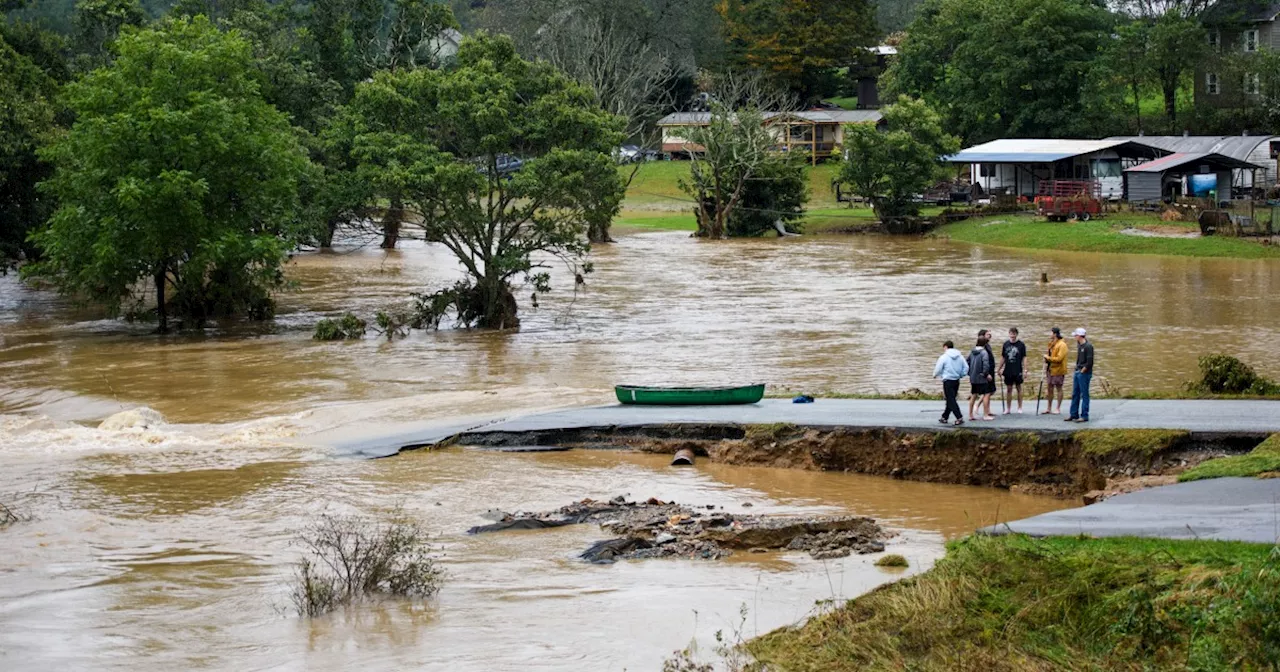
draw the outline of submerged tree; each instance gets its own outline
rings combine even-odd
[[[735,110],[717,101],[712,103],[709,122],[688,132],[688,142],[702,150],[691,154],[689,179],[681,181],[681,188],[696,201],[697,236],[719,239],[730,236],[758,235],[779,222],[786,223],[797,219],[807,198],[807,188],[800,163],[775,151],[778,139],[759,109],[749,105]]]
[[[310,165],[286,117],[261,98],[250,45],[235,33],[221,33],[205,18],[171,20],[153,29],[125,32],[116,41],[117,60],[67,87],[67,100],[77,119],[71,130],[42,153],[57,169],[43,187],[61,203],[46,228],[32,236],[45,257],[24,271],[53,281],[63,291],[119,310],[126,301],[143,302],[148,282],[154,289],[161,332],[167,330],[170,313],[198,325],[208,318],[241,314],[260,319],[272,312],[271,292],[282,284],[281,266],[297,234],[298,183]]]
[[[374,197],[402,213],[411,224],[421,226],[426,240],[445,246],[456,256],[467,277],[453,287],[419,297],[409,326],[434,329],[449,312],[463,325],[499,329],[519,326],[513,282],[519,277],[532,284],[535,294],[550,290],[549,266],[554,259],[564,263],[577,282],[590,270],[585,237],[589,227],[606,225],[618,211],[625,189],[609,155],[620,139],[621,120],[599,108],[591,92],[548,65],[521,60],[508,38],[483,36],[464,41],[453,69],[381,72],[357,88],[353,101],[339,122],[337,132],[348,136],[357,176],[372,188]]]
[[[870,201],[881,221],[919,214],[915,196],[934,184],[941,171],[943,156],[959,151],[959,140],[943,131],[940,116],[922,101],[901,97],[897,103],[884,109],[884,130],[868,125],[854,125],[845,127],[845,140],[849,158],[841,164],[839,181]]]

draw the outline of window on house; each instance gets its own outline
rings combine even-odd
[[[1258,51],[1259,41],[1259,31],[1255,29],[1243,31],[1242,42],[1243,51],[1247,53],[1252,53]]]
[[[1219,77],[1217,73],[1207,73],[1205,83],[1206,93],[1212,95],[1216,95],[1220,94]]]
[[[1208,37],[1208,42],[1211,49],[1216,51],[1220,48],[1221,42],[1221,33],[1217,30],[1210,30],[1207,35]]]
[[[1243,87],[1246,94],[1256,95],[1260,93],[1260,76],[1256,73],[1247,73],[1244,77]]]

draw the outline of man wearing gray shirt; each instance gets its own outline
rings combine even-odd
[[[1064,421],[1084,423],[1089,421],[1090,394],[1089,389],[1094,368],[1094,345],[1088,341],[1085,328],[1078,328],[1072,333],[1078,345],[1077,357],[1073,381],[1073,390],[1069,417]]]

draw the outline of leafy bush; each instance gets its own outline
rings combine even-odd
[[[443,580],[443,571],[437,567],[428,536],[418,524],[397,514],[388,524],[364,517],[323,514],[317,523],[305,530],[297,540],[308,552],[296,565],[291,598],[299,615],[314,617],[372,595],[386,595],[415,598],[428,598],[437,593]]]
[[[313,336],[314,340],[333,341],[362,338],[367,330],[366,322],[351,313],[347,313],[338,319],[327,318],[317,322]]]
[[[775,231],[774,221],[781,220],[789,233],[801,233],[799,220],[804,216],[804,205],[809,200],[808,186],[803,162],[794,157],[771,157],[760,165],[752,179],[746,180],[741,198],[728,220],[727,230],[729,237],[757,237]]]
[[[1280,385],[1256,373],[1253,368],[1236,358],[1225,354],[1212,354],[1201,357],[1198,361],[1201,376],[1199,381],[1194,382],[1188,386],[1194,391],[1218,394],[1242,394],[1262,396],[1280,394]]]

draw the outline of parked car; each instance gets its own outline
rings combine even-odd
[[[613,153],[616,163],[632,163],[644,161],[654,161],[660,158],[659,154],[656,150],[646,149],[633,144],[628,144],[616,148]]]

